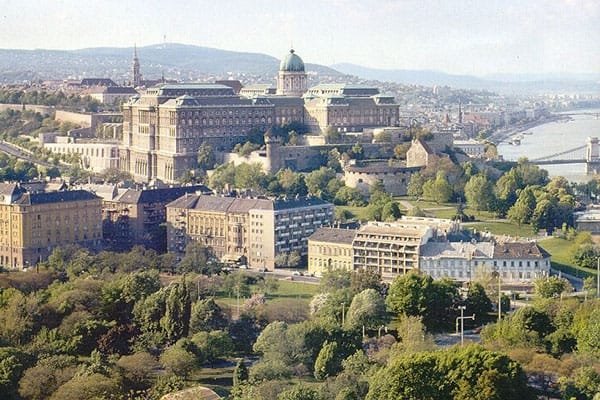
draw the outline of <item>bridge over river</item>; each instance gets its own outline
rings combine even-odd
[[[576,164],[586,163],[586,174],[596,174],[600,173],[600,149],[598,137],[588,137],[586,144],[545,156],[529,160],[532,164],[541,165]]]

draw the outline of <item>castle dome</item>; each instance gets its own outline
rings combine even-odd
[[[279,70],[285,72],[304,72],[305,68],[303,60],[297,55],[293,49],[291,49],[284,59],[281,61]]]

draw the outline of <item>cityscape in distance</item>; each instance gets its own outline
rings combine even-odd
[[[600,29],[600,4],[590,0],[507,2],[493,0],[472,4],[384,0],[291,2],[233,0],[226,6],[208,2],[163,4],[90,2],[86,8],[67,0],[57,7],[37,2],[7,3],[2,10],[0,56],[0,398],[11,400],[66,399],[228,400],[533,399],[600,400]]]

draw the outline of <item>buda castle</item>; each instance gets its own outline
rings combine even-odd
[[[249,133],[258,129],[264,132],[270,127],[294,123],[304,124],[310,132],[317,134],[333,129],[339,132],[359,132],[366,128],[397,126],[399,119],[399,110],[394,97],[381,94],[378,88],[358,85],[338,84],[322,84],[308,88],[304,62],[292,49],[280,63],[275,90],[251,88],[242,89],[239,93],[232,87],[222,84],[191,83],[179,84],[163,84],[148,89],[140,95],[133,97],[123,105],[123,139],[119,149],[119,168],[132,174],[135,180],[145,182],[156,179],[169,183],[174,182],[186,172],[196,167],[198,149],[202,143],[207,143],[217,150],[223,151],[231,149],[235,144],[245,142]],[[133,74],[139,73],[139,65]]]

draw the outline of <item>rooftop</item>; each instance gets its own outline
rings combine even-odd
[[[280,199],[252,198],[223,197],[210,195],[191,195],[187,194],[177,199],[168,204],[167,207],[210,211],[223,212],[246,213],[252,210],[280,210],[322,205],[330,204],[317,198]]]
[[[421,249],[421,257],[428,257],[459,258],[467,259],[476,258],[492,258],[494,251],[494,244],[489,242],[470,243],[456,242],[428,242]]]
[[[534,242],[504,242],[496,244],[494,251],[494,258],[499,259],[536,259],[549,258],[550,254],[543,249]]]
[[[101,199],[92,193],[85,190],[72,190],[70,191],[47,192],[31,193],[25,193],[13,204],[26,205],[31,205],[55,203],[68,202]]]
[[[316,230],[308,239],[310,241],[324,242],[331,243],[344,244],[351,245],[356,235],[357,230],[352,229],[328,228],[324,227]]]

